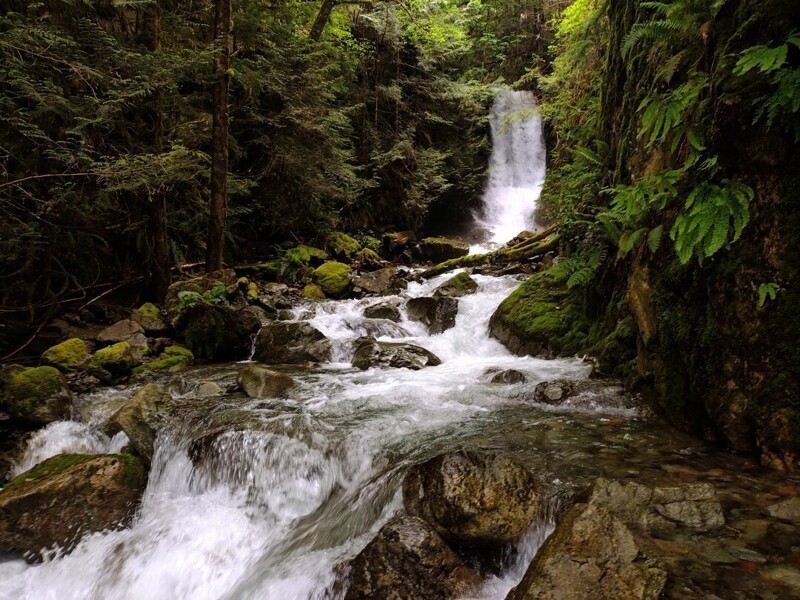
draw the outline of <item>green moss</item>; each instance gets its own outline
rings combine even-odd
[[[71,454],[61,454],[48,459],[29,470],[19,475],[10,482],[0,491],[0,495],[22,488],[29,484],[49,478],[70,468],[76,465],[84,463],[97,457],[99,455]]]
[[[350,286],[352,279],[352,272],[349,266],[339,262],[334,261],[330,261],[325,263],[314,271],[312,276],[316,282],[322,289],[327,296],[336,297],[343,295]]]
[[[304,287],[303,292],[303,297],[309,299],[324,299],[325,295],[321,287],[315,284],[309,284]]]
[[[377,253],[372,250],[368,248],[365,248],[356,253],[355,258],[359,261],[366,264],[375,265],[380,265],[381,261],[380,257]]]
[[[474,290],[474,282],[466,272],[461,272],[446,282],[460,290],[467,292]]]
[[[65,370],[74,369],[88,362],[90,355],[83,340],[76,338],[71,338],[46,350],[42,356],[42,362],[47,365],[56,367]]]
[[[26,414],[34,412],[37,406],[47,401],[50,397],[63,392],[66,388],[66,381],[60,371],[53,367],[46,366],[13,371],[5,386],[5,395],[7,404],[14,407],[13,412],[17,414]]]
[[[92,365],[113,371],[122,371],[129,370],[135,366],[138,361],[133,357],[131,345],[127,342],[123,341],[101,349],[96,351],[92,359]]]
[[[164,356],[163,353],[159,359],[139,366],[133,369],[133,374],[142,374],[162,371],[175,372],[181,369],[189,363],[191,359],[184,356]]]
[[[304,245],[300,245],[290,249],[286,252],[286,259],[296,264],[307,265],[314,263],[319,264],[328,259],[328,254],[323,250],[313,247]]]
[[[157,306],[152,303],[147,302],[149,303],[145,303],[138,308],[138,313],[143,317],[147,319],[156,320],[161,320],[161,313]]]
[[[165,348],[161,355],[162,358],[166,357],[170,357],[177,356],[188,358],[189,360],[193,360],[194,356],[192,352],[188,349],[183,346],[175,344]]]
[[[329,237],[327,241],[327,247],[331,254],[337,257],[343,257],[350,258],[360,250],[361,246],[357,240],[341,232],[334,232]]]

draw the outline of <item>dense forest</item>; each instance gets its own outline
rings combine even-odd
[[[0,587],[15,597],[44,597],[62,584],[73,597],[140,597],[141,578],[153,577],[152,598],[569,598],[800,597],[800,10],[794,0],[9,0],[0,9],[0,480]],[[500,240],[492,222],[515,231]]]

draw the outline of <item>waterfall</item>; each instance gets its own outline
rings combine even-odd
[[[538,104],[533,92],[504,90],[498,95],[493,105],[490,122],[493,145],[488,182],[485,190],[483,210],[476,220],[479,226],[486,231],[489,243],[504,244],[523,230],[535,228],[534,211],[544,183],[546,167],[546,151],[543,136],[542,118],[537,108]]]

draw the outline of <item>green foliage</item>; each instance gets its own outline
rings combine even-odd
[[[557,263],[547,271],[548,275],[557,281],[566,283],[567,288],[584,287],[588,286],[593,280],[606,258],[606,247],[600,248],[588,246],[575,255],[560,257]]]
[[[217,281],[211,288],[204,292],[199,292],[191,290],[181,290],[177,294],[179,300],[177,312],[181,313],[188,309],[202,304],[221,305],[229,306],[229,297],[236,291],[234,287],[226,285],[223,281]]]
[[[760,284],[757,290],[758,302],[758,307],[763,307],[768,299],[773,301],[777,298],[777,294],[784,289],[780,285],[774,282]]]

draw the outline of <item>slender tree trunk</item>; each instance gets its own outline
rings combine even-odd
[[[155,301],[161,301],[165,297],[167,289],[171,282],[170,264],[168,242],[166,194],[158,189],[151,199],[150,216],[151,239],[153,247],[147,288],[149,293]],[[153,4],[145,8],[144,21],[145,42],[148,49],[152,52],[160,51],[161,31],[161,16],[160,1]],[[150,112],[152,125],[153,147],[153,152],[160,155],[163,151],[163,129],[160,102],[160,94],[157,90],[154,95]]]
[[[215,9],[213,29],[215,42],[218,46],[217,53],[214,63],[215,84],[213,90],[213,103],[211,188],[206,267],[208,272],[222,269],[226,221],[227,199],[228,147],[229,117],[228,96],[229,91],[232,17],[232,0],[215,0]]]
[[[318,41],[320,40],[323,32],[330,18],[333,9],[336,4],[337,0],[323,0],[320,10],[313,24],[309,37],[311,40]]]

